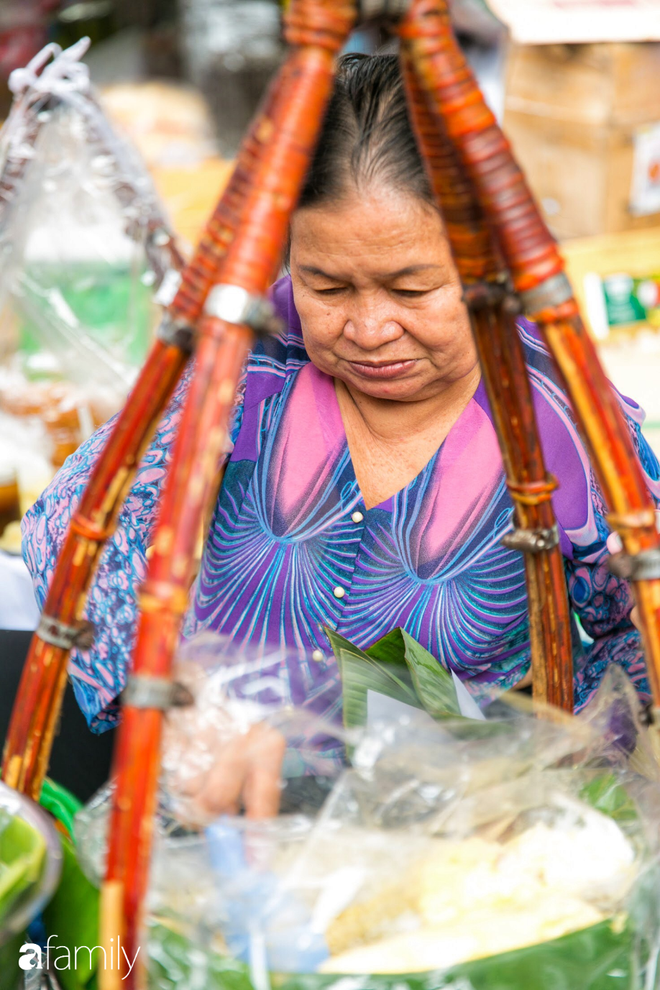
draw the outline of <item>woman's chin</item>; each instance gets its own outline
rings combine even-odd
[[[427,383],[420,381],[419,376],[414,375],[386,380],[367,378],[360,375],[351,374],[350,376],[342,376],[343,381],[351,387],[373,398],[396,401],[413,401],[423,397],[427,390]]]

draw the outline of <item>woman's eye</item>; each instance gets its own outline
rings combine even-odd
[[[397,295],[402,296],[405,298],[417,298],[426,294],[431,290],[423,289],[394,289],[393,292]]]
[[[344,291],[344,287],[331,287],[333,288],[316,289],[317,294],[320,294],[325,296],[338,294],[343,291]]]

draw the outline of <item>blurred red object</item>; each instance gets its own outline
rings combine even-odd
[[[24,66],[48,41],[48,30],[54,14],[60,7],[60,0],[4,0],[0,4],[0,79],[7,79],[13,69]]]

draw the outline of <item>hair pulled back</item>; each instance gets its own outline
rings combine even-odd
[[[311,207],[341,199],[352,186],[359,189],[376,182],[414,195],[433,205],[434,198],[409,120],[403,81],[397,56],[388,54],[370,55],[351,53],[339,59],[334,91],[328,106],[316,152],[308,172],[298,207]]]

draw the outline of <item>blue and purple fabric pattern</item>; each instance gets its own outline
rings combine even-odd
[[[529,669],[530,649],[524,569],[521,554],[502,547],[501,538],[512,526],[512,507],[485,389],[481,383],[436,453],[412,482],[381,504],[367,510],[357,483],[332,379],[318,370],[308,359],[288,277],[273,287],[274,301],[287,329],[280,336],[258,343],[248,362],[235,407],[224,477],[184,625],[188,639],[203,629],[225,634],[239,644],[261,647],[282,647],[281,678],[287,698],[333,720],[341,714],[339,673],[323,629],[328,625],[363,648],[398,625],[417,639],[446,667],[455,671],[478,701],[519,681]],[[575,655],[575,704],[585,706],[611,662],[623,666],[644,699],[649,691],[638,634],[629,620],[632,601],[628,585],[608,572],[606,510],[569,403],[550,358],[533,325],[523,320],[520,327],[547,466],[561,484],[554,497],[571,605],[592,643]],[[117,698],[126,680],[136,631],[138,590],[146,572],[146,554],[189,377],[181,382],[139,470],[93,584],[85,614],[98,628],[94,648],[73,653],[70,667],[77,698],[92,728],[102,732],[118,719]],[[41,605],[71,513],[111,428],[107,423],[72,456],[24,519],[23,550]],[[660,499],[660,467],[641,433],[642,411],[633,401],[619,398],[653,498]]]

